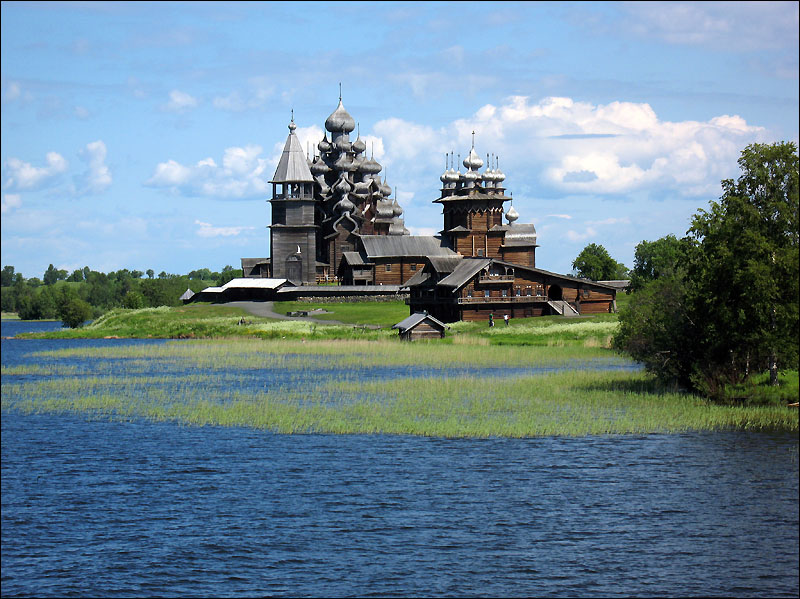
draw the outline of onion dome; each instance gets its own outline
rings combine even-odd
[[[333,164],[334,168],[339,171],[346,171],[348,172],[356,170],[357,166],[345,153],[342,153],[337,160]]]
[[[316,176],[323,175],[331,170],[329,166],[320,158],[322,157],[317,157],[311,165],[310,168],[312,174]]]
[[[390,219],[394,217],[394,211],[393,207],[392,202],[385,198],[378,201],[376,205],[376,217],[380,219]]]
[[[352,151],[359,154],[364,152],[366,149],[366,143],[360,139],[360,133],[355,142],[352,143]]]
[[[404,225],[403,219],[398,218],[394,218],[389,226],[389,235],[404,235],[407,231]]]
[[[326,119],[325,124],[326,130],[332,133],[337,132],[350,133],[355,127],[355,121],[343,106],[341,98],[335,111]]]
[[[381,184],[379,188],[379,192],[385,197],[389,197],[390,196],[392,191],[391,186],[388,185],[384,179],[383,183]]]
[[[494,171],[494,180],[497,187],[501,187],[500,183],[506,179],[505,175],[499,168],[499,159],[498,162],[498,166]]]
[[[355,206],[347,197],[343,197],[335,206],[335,210],[341,213],[343,212],[347,212],[349,213],[355,210]]]
[[[324,135],[322,140],[319,143],[317,147],[321,153],[325,153],[329,152],[332,148],[331,144],[327,139],[327,135]]]
[[[333,187],[333,191],[339,195],[344,195],[350,192],[352,188],[351,184],[347,180],[344,173]]]
[[[369,193],[370,181],[363,181],[361,182],[356,182],[354,185],[354,193],[363,194]]]
[[[463,164],[465,167],[471,170],[476,170],[483,166],[483,162],[481,158],[476,153],[473,146],[470,151],[469,155],[464,159]]]
[[[392,205],[393,211],[393,213],[395,217],[399,217],[403,214],[403,210],[395,198],[395,199]]]
[[[505,215],[507,220],[509,224],[513,224],[519,217],[519,215],[513,206],[511,205]]]
[[[323,197],[328,196],[331,192],[331,188],[327,184],[323,176],[319,176],[315,178],[320,187],[320,193]]]
[[[340,135],[336,140],[332,142],[333,147],[334,147],[343,153],[350,152],[353,145],[349,141],[345,135]]]
[[[479,174],[473,170],[469,170],[463,175],[463,179],[469,187],[473,186],[479,178]]]
[[[382,170],[382,166],[376,161],[371,157],[363,162],[360,169],[363,173],[374,175],[377,175]]]

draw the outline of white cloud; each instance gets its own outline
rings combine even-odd
[[[20,84],[14,81],[9,81],[6,85],[3,91],[2,97],[3,101],[12,101],[16,100],[20,98],[22,94]]]
[[[198,161],[194,166],[185,166],[172,159],[158,164],[153,175],[144,184],[152,187],[169,188],[186,196],[202,196],[220,199],[265,198],[270,192],[268,181],[271,174],[268,160],[260,157],[262,150],[260,146],[249,146],[228,148],[224,151],[221,167],[211,157]]]
[[[5,214],[21,206],[21,196],[18,194],[3,194],[2,202],[0,203],[1,213]]]
[[[257,229],[256,227],[250,226],[226,227],[214,227],[212,224],[203,222],[196,219],[194,225],[198,225],[197,235],[203,237],[221,237],[237,236],[244,231]]]
[[[566,220],[572,219],[572,216],[571,216],[567,214],[550,214],[545,216],[549,217],[547,218],[553,217],[551,218],[568,219]]]
[[[673,122],[661,121],[649,104],[623,102],[595,105],[566,98],[551,97],[532,104],[528,97],[514,96],[500,107],[484,106],[471,117],[453,122],[451,137],[457,139],[464,149],[470,141],[471,131],[476,131],[476,146],[502,154],[506,172],[512,173],[512,180],[506,183],[513,186],[514,173],[521,173],[562,193],[620,194],[645,189],[674,191],[675,195],[690,196],[705,195],[718,188],[720,179],[730,176],[740,152],[747,143],[764,140],[766,132],[763,128],[750,126],[740,116],[720,115],[705,122],[691,121]]]
[[[58,176],[66,171],[69,163],[57,152],[48,152],[46,156],[46,166],[40,167],[33,166],[16,158],[10,158],[6,161],[3,178],[3,189],[26,190],[37,190],[53,184]]]
[[[108,166],[104,165],[107,154],[106,146],[102,140],[97,140],[88,144],[80,153],[81,158],[88,164],[88,170],[80,177],[79,193],[100,193],[109,187],[112,182],[112,176]]]
[[[198,100],[187,93],[177,90],[172,90],[169,95],[169,101],[161,107],[165,110],[172,112],[182,112],[195,107],[198,105]]]

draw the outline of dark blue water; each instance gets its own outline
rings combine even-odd
[[[2,596],[395,596],[399,595],[520,596],[798,596],[798,436],[733,432],[578,438],[458,440],[397,436],[277,435],[254,430],[139,422],[97,421],[74,415],[30,415],[2,412]]]

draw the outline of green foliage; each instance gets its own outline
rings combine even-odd
[[[651,242],[643,241],[635,247],[634,266],[630,273],[630,290],[635,291],[640,289],[646,284],[654,280],[662,278],[669,278],[676,275],[682,264],[686,251],[686,241],[678,240],[673,234]]]
[[[140,292],[136,291],[128,291],[123,299],[123,306],[127,309],[140,309],[145,307],[145,301],[144,297]]]
[[[622,264],[615,261],[603,246],[592,243],[585,247],[572,263],[572,267],[578,276],[596,281],[603,280],[617,280],[627,278],[628,272],[626,267]]]
[[[739,163],[743,173],[737,181],[724,180],[722,198],[696,214],[687,238],[681,241],[680,260],[685,266],[646,284],[632,296],[629,308],[620,312],[620,330],[613,345],[644,363],[649,371],[724,402],[727,390],[742,385],[752,374],[763,372],[772,367],[793,370],[798,368],[799,305],[798,228],[798,160],[796,146],[790,142],[771,145],[751,144],[742,153]]]
[[[91,306],[86,302],[76,297],[72,297],[64,304],[60,311],[60,317],[64,325],[74,329],[82,326],[85,321],[89,320],[92,316],[93,311]]]

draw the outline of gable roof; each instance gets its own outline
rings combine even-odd
[[[436,328],[443,330],[450,327],[437,319],[426,312],[416,312],[399,323],[392,326],[392,329],[399,329],[402,334],[406,331],[415,327],[424,321],[427,321]]]
[[[360,238],[368,259],[388,257],[418,257],[441,256],[457,256],[458,254],[448,247],[441,237],[432,236],[388,235],[362,235]]]
[[[493,259],[483,258],[464,258],[452,272],[441,280],[438,284],[444,286],[458,288],[468,282],[473,276],[491,263]]]

